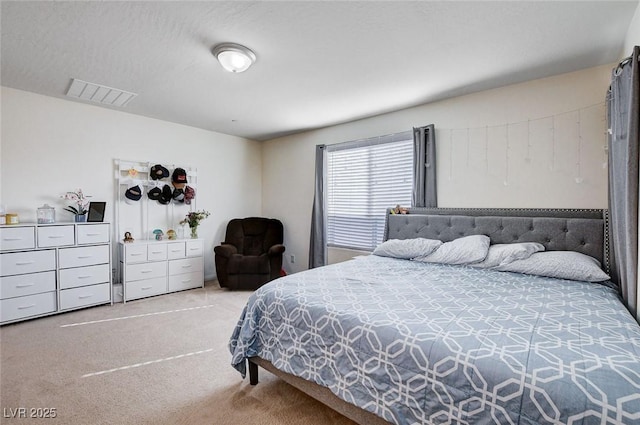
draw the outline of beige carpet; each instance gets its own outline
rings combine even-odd
[[[221,290],[213,281],[203,288],[110,306],[96,307],[0,327],[0,391],[1,423],[110,424],[217,424],[278,425],[283,424],[354,425],[351,421],[312,399],[265,371],[260,369],[260,384],[251,387],[230,365],[230,355],[227,348],[228,338],[250,293]],[[56,419],[11,418],[19,408],[25,408],[26,415],[42,412],[34,409],[55,409]]]

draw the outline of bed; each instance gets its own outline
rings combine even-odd
[[[608,245],[607,210],[489,209],[416,208],[403,215],[387,214],[384,245],[405,249],[360,258],[286,276],[263,286],[250,297],[229,342],[233,365],[245,377],[248,368],[251,384],[258,384],[258,365],[361,424],[473,424],[480,423],[523,424],[561,423],[640,424],[640,326],[622,304],[613,281],[600,276],[611,275],[613,259]],[[466,239],[489,244],[483,260],[466,263],[432,261],[440,253]],[[520,264],[539,264],[533,258],[554,258],[562,255],[560,266],[548,276],[520,272]],[[489,253],[518,246],[536,246],[535,250],[492,266]],[[438,239],[438,248],[424,256],[415,257],[415,244]],[[574,255],[590,259],[587,274],[573,263]],[[592,281],[574,280],[575,275]],[[565,254],[572,256],[568,265]]]

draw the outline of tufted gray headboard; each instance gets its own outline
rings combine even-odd
[[[544,245],[547,250],[567,250],[580,252],[592,256],[601,262],[606,272],[610,273],[612,267],[608,239],[608,210],[592,209],[520,209],[480,208],[410,208],[407,214],[394,215],[387,211],[384,239],[406,239],[418,237],[441,240],[445,242],[468,235],[483,234],[489,236],[492,243],[538,242]]]

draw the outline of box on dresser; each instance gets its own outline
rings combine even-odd
[[[33,318],[112,302],[110,225],[106,223],[62,223],[48,224],[23,223],[15,225],[0,225],[0,325]]]

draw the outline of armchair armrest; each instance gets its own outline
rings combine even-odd
[[[223,243],[220,245],[215,247],[214,250],[215,254],[219,255],[226,258],[230,258],[233,255],[238,253],[238,252],[237,248],[233,245],[225,243]]]
[[[270,247],[267,253],[270,256],[274,256],[283,254],[285,251],[285,246],[281,244],[277,244]]]

